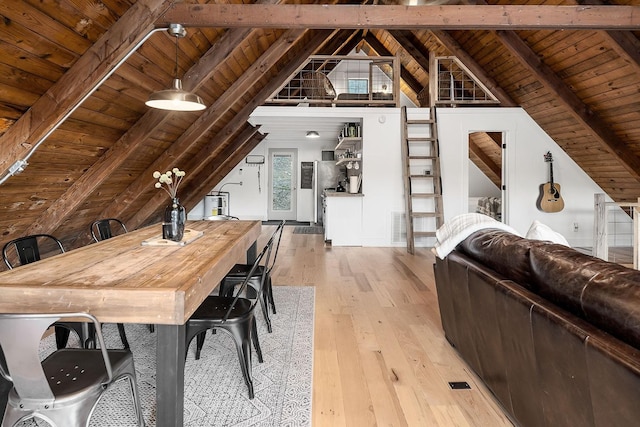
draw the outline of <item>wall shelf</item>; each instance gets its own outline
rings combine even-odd
[[[362,141],[362,137],[341,137],[336,147],[335,146],[335,150],[357,149],[357,148]]]
[[[361,162],[362,160],[362,158],[341,158],[343,159],[339,159],[336,163],[336,165],[341,165],[346,164],[350,162]]]

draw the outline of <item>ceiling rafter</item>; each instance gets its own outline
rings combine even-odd
[[[626,59],[635,72],[640,74],[640,42],[636,36],[630,31],[606,31],[605,35],[612,43],[612,47],[616,52],[617,54]],[[580,5],[605,5],[601,0],[579,0],[575,2]]]
[[[237,4],[182,4],[175,5],[157,21],[161,24],[179,22],[188,26],[229,28],[234,27],[330,29],[415,29],[421,28],[455,30],[500,29],[620,29],[635,30],[640,29],[640,6],[587,6],[529,5],[421,5],[411,6],[389,5],[329,5],[291,4],[277,5]]]
[[[553,70],[542,61],[539,57],[515,32],[507,31],[498,31],[497,35],[499,39],[511,53],[517,59],[543,84],[545,88],[555,95],[557,100],[561,102],[575,119],[590,132],[593,137],[604,149],[612,154],[620,163],[636,180],[640,180],[640,158],[607,126],[605,122],[592,111],[564,82]]]
[[[170,0],[140,0],[133,5],[103,36],[76,61],[74,65],[11,126],[0,138],[0,171],[4,176],[15,162],[26,157],[34,145],[48,134],[89,92],[92,87],[111,71],[116,64],[129,53],[134,46],[143,39],[154,27],[154,21],[172,5]]]
[[[392,30],[388,32],[396,41],[416,62],[424,71],[425,73],[429,74],[429,53],[425,48],[417,39],[412,31],[404,30]]]

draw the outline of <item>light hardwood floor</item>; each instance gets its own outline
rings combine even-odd
[[[350,248],[325,246],[322,235],[292,233],[296,227],[286,226],[284,231],[273,279],[274,285],[298,285],[315,286],[316,294],[313,394],[313,426],[475,426],[480,427],[513,426],[491,394],[447,342],[441,327],[433,273],[433,256],[428,249],[418,249],[416,255],[409,255],[404,248]],[[466,381],[472,387],[468,390],[450,390],[449,381]],[[272,227],[263,226],[263,238],[271,233]]]

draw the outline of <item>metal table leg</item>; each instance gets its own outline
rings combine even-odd
[[[156,331],[157,335],[156,395],[156,409],[157,427],[175,427],[183,425],[184,396],[185,337],[186,325],[157,325]]]
[[[248,248],[246,254],[247,260],[247,264],[253,264],[257,256],[257,241],[254,241],[252,245]]]

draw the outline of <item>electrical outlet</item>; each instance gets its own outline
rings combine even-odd
[[[573,228],[574,232],[578,232],[579,228],[579,224],[576,222],[573,223]]]

